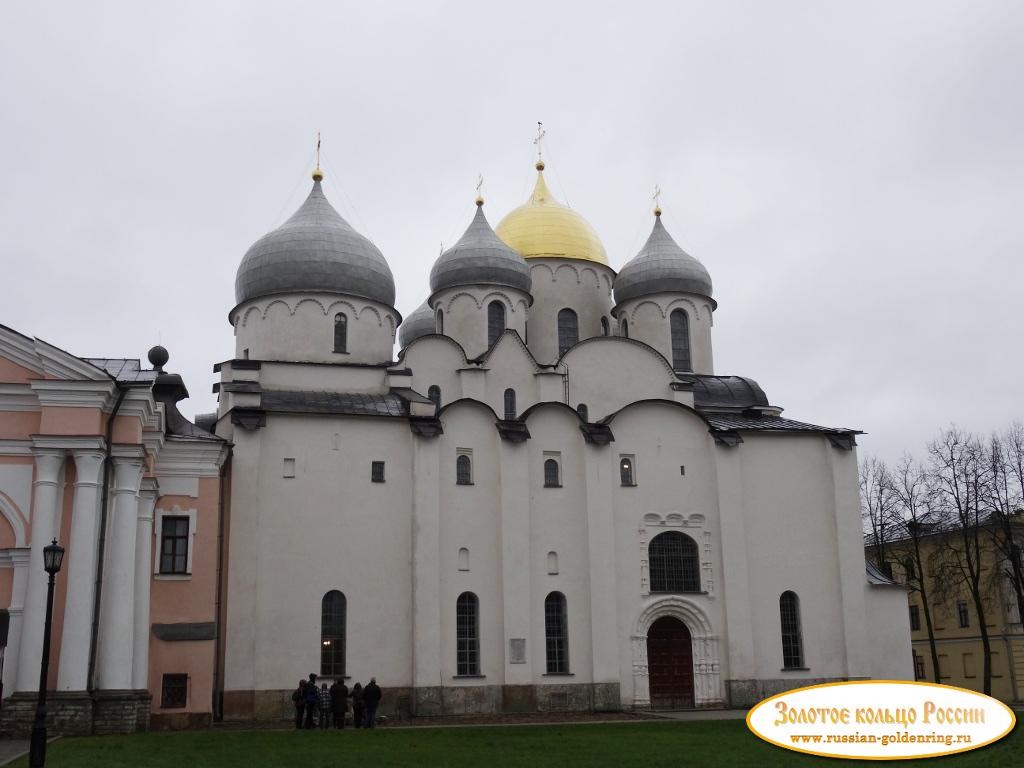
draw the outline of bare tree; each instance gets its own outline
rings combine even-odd
[[[940,668],[927,577],[928,560],[923,540],[935,531],[936,516],[932,510],[933,494],[925,468],[906,453],[891,474],[893,492],[895,499],[891,515],[891,527],[896,533],[896,542],[890,548],[903,564],[907,588],[919,595],[929,646],[935,683],[940,681]]]
[[[944,431],[928,447],[931,479],[937,511],[940,515],[943,531],[942,544],[935,554],[936,589],[951,601],[956,596],[966,591],[974,606],[979,626],[983,655],[983,692],[990,695],[992,670],[991,647],[987,626],[987,605],[993,580],[984,578],[984,560],[991,555],[991,538],[986,528],[987,518],[982,506],[985,487],[989,480],[989,466],[982,443],[975,437],[953,426]]]
[[[1021,545],[1014,531],[1021,526],[1019,514],[1024,511],[1024,424],[1016,422],[1002,434],[993,434],[986,446],[986,456],[989,462],[989,480],[984,501],[991,520],[990,532],[993,545],[1001,557],[1001,575],[1006,577],[1013,589],[1016,599],[1018,621],[1024,621],[1024,564],[1021,557]]]
[[[859,477],[862,517],[865,531],[869,534],[869,540],[875,563],[886,575],[891,575],[891,570],[886,561],[886,544],[893,534],[887,528],[891,522],[892,512],[896,499],[894,493],[891,473],[887,465],[876,457],[866,455],[859,469]]]

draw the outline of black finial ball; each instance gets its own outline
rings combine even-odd
[[[158,345],[151,348],[148,353],[148,359],[152,366],[157,370],[162,370],[163,366],[169,361],[169,352],[162,346]]]

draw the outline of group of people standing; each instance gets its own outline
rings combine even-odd
[[[329,688],[326,682],[317,687],[317,674],[311,673],[308,680],[300,680],[298,687],[291,696],[295,707],[295,728],[316,728],[327,729],[332,723],[335,728],[344,729],[351,697],[354,727],[375,728],[377,711],[383,693],[373,677],[364,688],[358,681],[350,690],[342,680],[335,681]]]

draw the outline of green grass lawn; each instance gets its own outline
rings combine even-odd
[[[444,766],[455,768],[610,766],[617,768],[679,768],[683,766],[709,766],[765,768],[776,766],[841,766],[841,761],[804,755],[777,748],[754,737],[741,721],[660,722],[570,725],[561,724],[502,727],[379,729],[375,730],[238,732],[204,731],[65,739],[50,744],[47,759],[48,768],[210,768],[261,768],[275,766],[388,768],[394,766]],[[1024,765],[1024,731],[1020,726],[1012,734],[994,745],[960,755],[916,761],[898,761],[901,766],[962,766],[966,768],[1007,768]],[[27,767],[27,756],[13,764]]]

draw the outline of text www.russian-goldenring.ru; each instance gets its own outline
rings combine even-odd
[[[879,744],[884,747],[894,744],[916,743],[921,744],[933,743],[948,746],[955,744],[968,744],[972,742],[971,734],[943,734],[939,733],[923,734],[914,734],[904,731],[900,733],[879,735],[875,734],[827,734],[801,735],[795,734],[790,736],[792,744]]]

